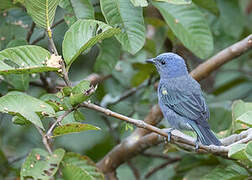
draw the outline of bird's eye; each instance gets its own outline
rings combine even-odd
[[[161,64],[164,65],[165,65],[165,61],[161,61]]]

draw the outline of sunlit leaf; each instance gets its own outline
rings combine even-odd
[[[60,126],[56,127],[53,131],[53,136],[56,137],[54,136],[59,136],[72,133],[76,133],[89,130],[99,130],[101,129],[97,127],[89,124],[75,123],[71,123],[73,124],[67,124]]]
[[[66,10],[67,12],[64,17],[66,21],[66,23],[70,26],[79,19],[94,19],[94,10],[92,5],[90,1],[88,0],[61,0],[60,2],[60,6]]]
[[[34,73],[50,71],[57,71],[58,69],[59,68],[45,66],[44,62],[45,62],[47,57],[50,57],[50,53],[46,50],[45,49],[38,46],[28,45],[24,45],[26,46],[20,46],[12,48],[10,48],[0,51],[0,74],[9,74],[14,73],[18,74],[23,73]]]
[[[154,1],[167,2],[173,4],[179,4],[177,5],[185,4],[189,4],[193,1],[191,0],[156,0]]]
[[[64,168],[63,169],[63,175],[64,179],[69,180],[73,179],[78,180],[104,180],[104,176],[96,166],[94,162],[88,157],[79,155],[80,154],[70,152],[65,155],[63,161]]]
[[[25,0],[25,4],[27,11],[32,18],[35,23],[39,26],[43,28],[47,29],[51,26],[53,22],[56,9],[57,6],[59,2],[59,0]]]
[[[143,7],[149,6],[148,5],[148,4],[147,0],[131,0],[132,4],[136,7],[140,7],[138,6]]]
[[[134,54],[140,50],[143,46],[145,41],[145,29],[143,16],[143,12],[141,7],[134,7],[132,3],[128,0],[127,1],[123,0],[101,0],[100,3],[102,12],[108,24],[112,25],[112,26],[121,28],[122,29],[121,33],[117,34],[116,37],[118,40],[122,45],[123,49],[124,49],[132,54]]]
[[[54,175],[57,171],[59,167],[59,165],[64,156],[65,152],[63,149],[56,149],[51,156],[47,151],[46,151],[42,149],[33,149],[31,153],[28,156],[22,166],[20,175],[22,180],[29,178],[46,180],[50,180]]]
[[[72,25],[66,33],[63,42],[63,53],[64,59],[67,65],[68,70],[73,61],[83,52],[84,52],[90,48],[94,45],[99,41],[112,36],[115,34],[120,32],[121,31],[117,28],[113,28],[110,26],[102,22],[94,20],[78,20],[77,22]]]
[[[43,114],[51,115],[51,117],[55,113],[52,107],[50,106],[46,103],[40,100],[28,95],[24,93],[12,91],[6,95],[0,98],[0,112],[5,113],[7,113],[13,115],[17,115],[21,116],[29,121],[34,124],[41,128],[43,128],[42,122],[41,122],[40,118],[37,113],[39,112]]]
[[[242,160],[243,159],[247,159],[247,158],[244,151],[246,147],[246,144],[236,144],[232,146],[228,153],[228,157],[235,158],[233,159],[238,159]]]

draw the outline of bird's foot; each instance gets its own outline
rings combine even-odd
[[[168,128],[170,129],[166,129],[165,131],[167,134],[168,135],[166,139],[165,137],[165,142],[168,143],[171,141],[171,132],[175,129],[173,128]]]
[[[195,151],[198,151],[199,147],[199,142],[200,142],[198,138],[198,136],[195,143]]]

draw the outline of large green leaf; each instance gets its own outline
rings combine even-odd
[[[37,113],[40,113],[50,115],[54,115],[55,112],[54,112],[53,108],[46,103],[40,100],[28,95],[24,93],[18,92],[13,91],[4,96],[0,98],[0,112],[7,113],[8,113],[12,115],[18,115],[23,117],[27,120],[31,122],[41,128],[43,128],[42,122],[41,122],[40,118]]]
[[[29,74],[9,74],[4,76],[4,80],[10,84],[14,89],[22,91],[26,91],[27,90],[29,86],[30,78]]]
[[[94,45],[99,41],[112,36],[115,34],[120,32],[121,31],[117,28],[113,28],[110,26],[102,22],[94,20],[78,20],[77,22],[72,25],[66,33],[63,42],[63,54],[68,70],[72,63],[81,53],[90,48]]]
[[[228,153],[228,157],[235,158],[233,159],[238,159],[242,160],[247,159],[247,158],[244,151],[246,147],[246,144],[236,144],[232,146]]]
[[[101,129],[97,127],[89,124],[75,123],[70,123],[72,124],[67,124],[60,126],[56,127],[53,132],[53,136],[55,137],[56,136],[61,136],[67,134],[76,133],[89,130],[99,130]]]
[[[238,117],[236,121],[237,121],[244,124],[249,125],[247,126],[252,127],[252,111],[247,111],[247,112]]]
[[[252,142],[249,142],[246,147],[245,152],[248,159],[252,162]]]
[[[206,58],[212,54],[213,50],[213,38],[211,32],[209,28],[206,20],[201,12],[193,3],[188,5],[176,5],[164,2],[153,2],[153,4],[161,13],[167,23],[173,32],[182,43],[190,50],[196,55],[201,58]]]
[[[0,3],[0,11],[3,10],[5,10],[15,7],[15,5],[12,0],[1,0]]]
[[[245,24],[244,18],[239,5],[239,1],[235,0],[217,0],[217,3],[220,10],[220,24],[225,34],[232,36],[234,38],[238,39],[242,33],[244,28]],[[228,32],[227,30],[228,28]]]
[[[235,164],[225,167],[221,166],[215,168],[206,175],[202,177],[202,180],[232,180],[236,179],[238,180],[242,180],[249,176],[248,172],[244,168],[239,166]]]
[[[177,4],[181,5],[182,4],[189,4],[193,1],[191,0],[156,0],[154,1],[167,2],[173,4]]]
[[[74,153],[70,152],[65,155],[63,161],[63,165],[64,167],[62,171],[63,171],[63,175],[64,179],[68,180],[72,179],[77,180],[104,180],[104,176],[103,175],[95,165],[95,164],[90,158],[86,156],[82,156],[76,153]]]
[[[27,11],[32,18],[35,23],[39,26],[46,29],[50,28],[50,27],[52,24],[54,19],[56,8],[59,2],[59,0],[25,0],[25,4]]]
[[[36,148],[37,149],[33,149],[31,153],[29,154],[24,163],[22,166],[20,175],[22,180],[31,178],[35,179],[48,180],[52,178],[57,171],[59,167],[59,165],[64,156],[65,152],[63,149],[56,149],[51,155],[47,152],[45,150]]]
[[[214,14],[217,15],[219,14],[219,10],[215,0],[203,0],[205,1],[199,0],[192,0],[193,2],[199,6],[208,10]]]
[[[246,128],[248,127],[246,126],[251,124],[251,118],[250,111],[252,111],[252,103],[243,102],[242,100],[237,100],[233,102],[232,107],[232,115],[233,123],[232,127],[234,131],[236,131]]]
[[[81,103],[85,101],[89,96],[90,95],[86,92],[90,89],[90,82],[86,80],[81,81],[80,83],[73,87],[73,88],[70,95],[70,102],[72,106],[73,104],[73,106]]]
[[[120,53],[120,45],[116,39],[115,38],[111,38],[103,41],[101,44],[99,55],[96,60],[94,68],[96,72],[100,72],[104,74],[111,74],[111,73],[114,68],[116,64],[119,59]]]
[[[68,25],[70,26],[79,19],[94,19],[94,10],[92,5],[90,1],[88,0],[61,0],[60,2],[60,6],[66,10],[67,12],[65,16],[65,19]]]
[[[122,44],[123,49],[124,49],[133,54],[134,54],[140,50],[143,46],[145,42],[145,29],[142,8],[140,7],[134,7],[132,3],[128,0],[102,0],[100,1],[101,5],[101,9],[104,16],[107,22],[111,25],[116,27],[120,27],[123,31],[121,33],[116,35],[117,40]]]
[[[131,0],[132,4],[136,7],[140,7],[138,6],[143,7],[149,6],[148,5],[148,4],[147,0]]]
[[[47,60],[45,59],[50,57],[50,53],[46,50],[38,46],[28,45],[24,45],[26,46],[22,46],[11,48],[6,49],[2,51],[0,51],[0,74],[6,74],[17,73],[15,74],[22,73],[33,73],[49,71],[57,71],[58,69],[59,68],[45,66],[44,62]]]

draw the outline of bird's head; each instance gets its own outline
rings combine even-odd
[[[187,68],[185,62],[183,58],[176,54],[172,53],[163,53],[154,58],[146,60],[146,62],[151,63],[155,65],[162,79],[163,78],[173,78],[183,76],[188,74]]]

